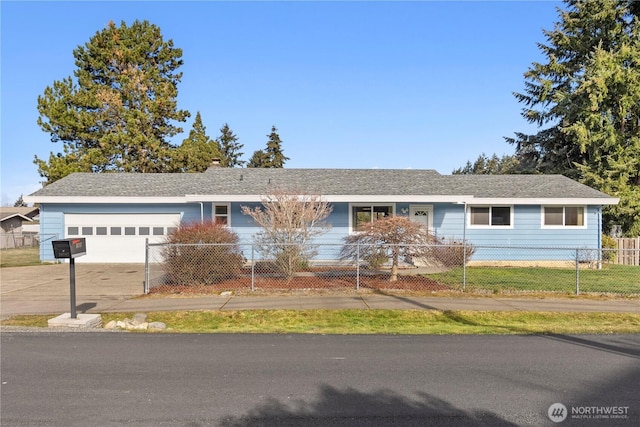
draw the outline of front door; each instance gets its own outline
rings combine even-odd
[[[433,213],[433,205],[410,205],[410,220],[421,223],[429,230],[431,230],[433,225],[432,219]]]

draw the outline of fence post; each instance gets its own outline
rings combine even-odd
[[[149,292],[149,239],[145,237],[145,256],[144,287],[144,294],[148,294]]]
[[[251,289],[252,293],[255,289],[254,287],[255,271],[255,261],[254,250],[254,246],[252,243],[251,248]]]
[[[579,248],[576,248],[575,258],[576,272],[576,295],[579,295]]]
[[[466,240],[463,240],[463,288],[462,286],[463,292],[465,292],[466,288]]]
[[[360,247],[359,243],[356,243],[356,290],[359,290],[360,280]]]

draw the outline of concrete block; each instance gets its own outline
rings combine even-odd
[[[64,314],[48,320],[48,327],[61,327],[84,328],[101,328],[102,324],[101,314],[77,314],[75,319],[71,318],[71,313],[62,313]]]

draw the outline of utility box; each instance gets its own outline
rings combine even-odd
[[[66,239],[56,240],[52,241],[54,256],[57,259],[73,259],[81,256],[86,255],[86,243],[85,238],[70,238]]]

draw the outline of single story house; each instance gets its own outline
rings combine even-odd
[[[204,173],[163,174],[111,173],[74,173],[24,198],[27,202],[40,204],[41,233],[62,237],[86,237],[87,253],[78,262],[112,263],[129,262],[141,263],[145,261],[145,241],[160,242],[180,224],[211,219],[225,223],[240,235],[241,242],[250,243],[251,237],[258,229],[253,219],[241,212],[242,206],[260,206],[263,197],[277,190],[297,191],[319,196],[331,203],[333,209],[328,219],[332,226],[331,231],[318,238],[318,243],[341,243],[343,237],[354,231],[360,221],[371,221],[390,214],[404,215],[423,223],[440,239],[465,240],[475,245],[522,245],[527,246],[600,248],[601,224],[601,206],[619,203],[615,198],[560,175],[442,175],[433,170],[395,169],[299,169],[225,168],[212,166]],[[41,246],[41,260],[54,259],[50,244]]]
[[[38,217],[39,207],[0,207],[0,249],[21,247],[25,245],[25,238],[24,233],[37,234],[37,227],[34,233],[32,229],[26,229],[25,224],[33,223],[34,219]],[[31,241],[33,236],[29,236],[29,241]]]

